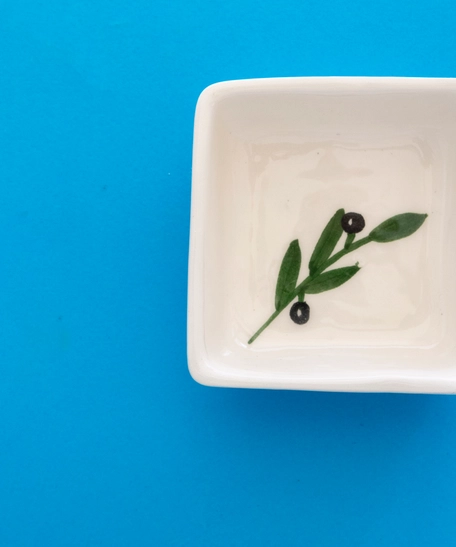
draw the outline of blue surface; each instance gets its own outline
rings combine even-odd
[[[454,545],[456,490],[456,397],[331,394],[210,389],[199,386],[188,376],[186,359],[186,285],[193,112],[197,96],[206,85],[223,79],[300,75],[380,75],[455,76],[456,6],[451,1],[297,1],[287,2],[244,0],[227,1],[3,0],[0,4],[0,272],[2,287],[0,294],[0,546],[211,546]]]

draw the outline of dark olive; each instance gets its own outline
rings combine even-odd
[[[357,213],[349,212],[342,217],[341,224],[344,231],[349,234],[355,234],[360,232],[364,229],[365,225],[365,221],[362,215]]]
[[[290,314],[290,318],[296,323],[301,325],[307,323],[309,319],[310,311],[309,305],[305,302],[297,302],[291,307]]]

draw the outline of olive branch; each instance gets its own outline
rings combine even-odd
[[[427,214],[405,213],[394,216],[386,220],[371,231],[369,235],[355,242],[356,234],[362,231],[365,226],[364,218],[359,213],[345,213],[344,209],[338,209],[324,229],[314,249],[309,262],[309,274],[301,283],[297,284],[302,259],[301,250],[297,238],[291,242],[282,261],[276,286],[275,299],[275,310],[267,320],[249,340],[248,344],[253,343],[258,337],[296,297],[298,301],[290,308],[290,317],[296,324],[306,324],[310,317],[310,307],[305,301],[305,294],[318,294],[338,287],[350,280],[360,269],[359,264],[325,271],[344,256],[371,242],[386,243],[398,240],[410,236],[421,227],[428,215]],[[344,231],[347,235],[343,249],[332,254]]]

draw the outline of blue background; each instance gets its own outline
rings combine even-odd
[[[224,79],[303,75],[368,75],[455,76],[456,8],[453,1],[333,0],[304,1],[246,0],[219,1],[3,0],[0,5],[0,546],[153,546],[454,545],[456,490],[456,397],[342,394],[214,389],[199,386],[188,375],[186,357],[186,292],[193,113],[197,97],[205,86]]]

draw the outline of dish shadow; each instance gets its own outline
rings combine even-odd
[[[347,431],[365,427],[375,430],[376,434],[400,435],[403,440],[405,431],[414,432],[437,415],[444,413],[451,400],[450,396],[436,395],[394,394],[382,393],[343,393],[267,390],[231,389],[221,388],[223,395],[217,397],[218,403],[213,399],[211,403],[219,406],[217,413],[219,418],[222,414],[238,422],[239,427],[249,429],[250,433],[266,428],[271,432],[275,430],[279,435],[286,431],[287,435],[307,433],[317,430],[321,433],[337,430]]]

